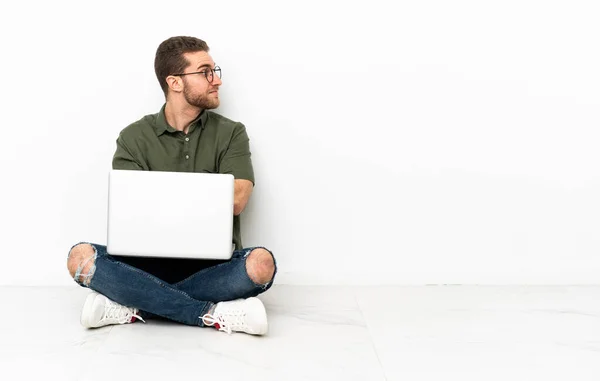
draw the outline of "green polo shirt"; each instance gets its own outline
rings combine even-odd
[[[146,116],[122,130],[116,142],[117,147],[112,164],[113,169],[214,173],[232,174],[237,179],[245,179],[254,182],[254,177],[249,146],[249,139],[243,124],[228,119],[216,113],[205,110],[191,123],[187,134],[176,130],[167,123],[163,106],[159,113]],[[233,242],[238,250],[242,248],[239,216],[233,216]],[[193,195],[184,195],[187,201],[193,202]]]

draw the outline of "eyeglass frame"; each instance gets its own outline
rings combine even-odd
[[[188,73],[172,74],[172,76],[182,76],[196,74],[203,74],[205,77],[208,83],[212,83],[214,81],[215,73],[219,73],[217,75],[220,80],[222,77],[222,71],[220,67],[221,66],[216,66],[213,68],[208,68],[202,71]],[[208,78],[210,72],[211,80],[208,79]]]

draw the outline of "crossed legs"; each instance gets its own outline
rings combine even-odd
[[[203,322],[199,317],[213,310],[216,303],[241,298],[249,298],[263,292],[271,286],[276,272],[276,264],[272,254],[264,248],[254,248],[235,251],[231,261],[205,269],[176,284],[169,284],[154,276],[141,270],[116,260],[106,253],[106,246],[84,243],[73,246],[69,254],[67,265],[69,272],[76,282],[85,287],[90,288],[120,304],[134,307],[142,311],[186,324],[203,326]]]

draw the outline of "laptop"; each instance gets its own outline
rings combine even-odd
[[[109,176],[107,252],[114,255],[171,258],[217,259],[230,259],[233,251],[232,237],[233,231],[234,177],[229,174],[218,174],[125,170],[111,170]]]

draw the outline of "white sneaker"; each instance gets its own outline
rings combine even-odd
[[[87,328],[93,328],[116,324],[123,324],[132,323],[137,318],[144,321],[138,314],[138,309],[123,306],[96,292],[93,292],[88,295],[84,304],[80,320],[82,325]]]
[[[206,326],[214,326],[221,331],[224,331],[230,334],[234,331],[243,332],[255,335],[262,335],[266,333],[268,328],[266,311],[261,301],[255,297],[249,298],[217,303],[213,314],[206,314],[202,316],[203,322]]]

